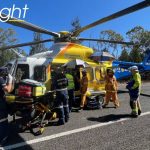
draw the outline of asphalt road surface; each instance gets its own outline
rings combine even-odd
[[[28,131],[23,133],[19,133],[12,127],[9,140],[5,146],[0,149],[5,149],[28,150],[150,150],[150,98],[145,96],[140,97],[142,109],[142,114],[137,118],[131,118],[129,114],[131,111],[129,105],[129,98],[128,93],[120,93],[119,98],[121,105],[119,108],[115,109],[112,103],[110,103],[108,108],[97,110],[84,110],[81,112],[73,112],[70,114],[70,118],[69,122],[64,125],[60,126],[49,125],[45,130],[43,134],[39,136],[35,136]],[[144,83],[143,85],[142,92],[150,95],[150,83]],[[121,83],[120,88],[121,90],[125,90],[125,85]]]

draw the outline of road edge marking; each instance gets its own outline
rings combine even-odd
[[[38,138],[37,139],[33,139],[25,142],[21,142],[16,144],[10,145],[4,147],[0,147],[0,150],[2,149],[3,150],[3,149],[6,150],[13,149],[21,147],[28,145],[31,145],[37,143],[46,141],[60,137],[67,136],[65,135],[70,135],[72,134],[81,132],[86,131],[92,129],[94,129],[100,127],[105,126],[116,123],[132,119],[128,117],[129,118],[118,119],[120,120],[114,121],[110,121],[106,123],[100,123],[89,126],[84,127],[76,129],[74,129],[72,130],[59,133],[47,136]],[[148,115],[150,114],[150,110],[149,112],[145,112],[140,115],[139,117],[143,116]]]

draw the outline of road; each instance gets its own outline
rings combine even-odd
[[[137,118],[131,118],[129,114],[131,111],[129,105],[129,98],[128,93],[119,93],[119,99],[121,104],[120,108],[115,109],[112,103],[110,103],[108,108],[97,110],[85,110],[81,112],[73,112],[70,114],[70,118],[69,122],[62,126],[57,126],[51,125],[46,128],[44,133],[39,136],[35,136],[28,131],[23,133],[19,133],[13,128],[12,128],[8,144],[3,147],[3,149],[29,150],[150,150],[150,101],[149,97],[143,96],[140,97],[142,108],[142,115]],[[150,95],[150,83],[144,83],[143,85],[142,92]],[[120,89],[124,90],[126,85],[120,84]]]

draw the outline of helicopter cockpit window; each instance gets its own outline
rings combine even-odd
[[[36,66],[34,69],[34,80],[41,82],[44,82],[46,79],[46,67],[44,66]]]
[[[29,79],[29,65],[25,64],[18,64],[16,71],[16,77],[15,75],[16,81],[16,83],[18,83],[23,79]]]

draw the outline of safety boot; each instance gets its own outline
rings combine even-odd
[[[69,120],[69,118],[65,118],[65,122],[68,122]]]
[[[140,114],[142,113],[140,109],[138,109],[138,115],[142,115]]]
[[[65,123],[65,121],[63,120],[58,120],[57,125],[64,125]]]
[[[104,108],[107,108],[105,107],[109,104],[105,104],[101,106]]]
[[[138,116],[138,112],[137,111],[133,111],[132,109],[131,115],[132,117],[137,118]]]

